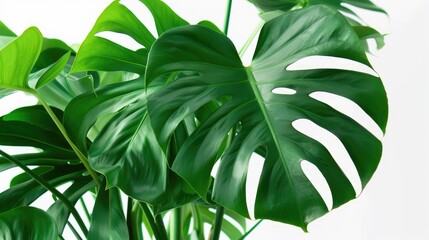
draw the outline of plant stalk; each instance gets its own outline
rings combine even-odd
[[[250,230],[246,232],[239,240],[243,240],[244,239],[252,232],[257,228],[255,227],[258,227],[260,223],[262,223],[263,220],[262,219],[260,220],[255,224],[253,225],[251,229],[248,229]]]
[[[242,48],[240,49],[239,54],[240,57],[243,57],[244,54],[247,50],[252,42],[263,26],[265,22],[264,20],[261,20],[252,32],[248,39],[246,41]]]
[[[91,168],[87,159],[73,142],[68,135],[67,132],[61,122],[57,117],[50,107],[43,99],[38,93],[38,92],[34,90],[30,92],[39,99],[38,100],[42,103],[42,104],[45,109],[58,128],[77,156],[90,174],[93,179],[98,186],[101,186],[101,183],[95,171]]]
[[[166,230],[163,220],[163,218],[161,214],[157,214],[155,217],[155,222],[158,227],[159,232],[160,234],[161,240],[168,240],[168,236]]]
[[[80,202],[86,216],[88,221],[91,221],[91,214],[90,214],[88,209],[82,197],[81,199],[80,197],[79,202]]]
[[[217,206],[216,210],[215,221],[212,228],[211,233],[209,236],[209,240],[219,240],[220,234],[221,232],[223,219],[225,210],[224,207],[220,206]]]
[[[195,204],[191,204],[191,209],[194,220],[194,228],[197,233],[198,237],[198,239],[204,239],[204,228],[202,220],[197,207]]]
[[[140,202],[139,202],[141,207],[143,210],[155,237],[158,240],[167,240],[167,238],[162,238],[159,228],[159,227],[155,221],[155,219],[151,211],[146,203]],[[164,230],[165,232],[165,229]]]
[[[182,215],[181,208],[176,208],[174,209],[173,210],[170,225],[171,234],[170,237],[171,240],[178,240],[182,239],[182,233],[181,228],[182,228],[181,224],[182,220]]]
[[[128,199],[127,214],[127,225],[130,236],[130,240],[143,240],[142,229],[142,224],[141,226],[142,220],[142,210],[137,202],[133,200],[133,199],[129,197]]]
[[[224,30],[224,34],[227,35],[228,33],[230,19],[231,13],[232,4],[232,0],[228,0],[226,14],[225,19]]]
[[[64,203],[74,217],[79,226],[84,234],[84,235],[88,235],[88,230],[85,225],[80,215],[74,207],[74,206],[68,199],[68,198],[61,193],[53,186],[47,181],[35,173],[25,165],[22,163],[17,159],[1,150],[0,151],[0,155],[1,155],[9,161],[13,163],[19,167],[32,177],[32,178],[49,191],[53,194],[60,200]]]

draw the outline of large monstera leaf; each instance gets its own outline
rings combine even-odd
[[[238,129],[231,143],[224,153],[215,179],[212,200],[248,218],[249,212],[246,206],[246,180],[250,158],[253,152],[265,152],[265,160],[258,187],[254,212],[256,218],[270,219],[300,226],[305,229],[308,223],[326,213],[328,209],[320,195],[301,169],[301,161],[307,160],[318,168],[328,183],[332,193],[334,208],[354,198],[356,194],[352,185],[324,145],[295,129],[293,123],[297,120],[306,119],[329,131],[341,141],[354,163],[364,186],[372,176],[380,160],[382,147],[378,139],[353,119],[309,95],[315,92],[326,92],[347,98],[360,106],[377,124],[384,131],[387,119],[387,101],[385,92],[380,78],[364,73],[340,69],[318,69],[287,71],[287,67],[298,60],[308,56],[319,55],[345,58],[370,66],[359,39],[342,15],[327,7],[317,6],[287,13],[267,22],[261,32],[251,66],[244,68],[232,43],[223,35],[201,26],[190,26],[174,29],[161,36],[151,48],[145,83],[150,86],[153,79],[171,72],[184,71],[190,73],[169,83],[161,90],[148,97],[148,109],[153,129],[163,150],[167,153],[171,136],[181,121],[198,110],[206,103],[223,97],[229,99],[199,125],[181,148],[171,168],[182,177],[205,199],[208,195],[208,190],[211,183],[211,170],[218,159],[217,151],[232,128]],[[273,93],[276,88],[287,88],[296,91],[288,95]]]
[[[173,172],[169,169],[167,160],[158,144],[153,132],[147,112],[146,101],[146,95],[144,89],[144,82],[140,79],[109,85],[99,89],[94,93],[84,94],[74,99],[66,109],[64,121],[66,129],[71,133],[71,137],[81,150],[88,153],[88,159],[92,168],[106,176],[107,182],[107,187],[118,187],[125,193],[134,198],[151,204],[157,213],[169,209],[177,207],[196,199],[198,197],[189,186]],[[110,117],[103,128],[96,137],[88,150],[86,136],[99,117],[109,115]],[[149,90],[148,94],[154,91]]]
[[[69,199],[71,203],[75,204],[83,194],[95,186],[95,182],[86,174],[86,170],[59,131],[42,106],[32,106],[28,107],[20,108],[4,116],[0,120],[0,145],[12,146],[33,147],[39,150],[37,152],[18,154],[13,156],[25,165],[35,167],[33,171],[54,186],[59,186],[72,181],[72,184],[64,193]],[[22,206],[28,206],[44,194],[47,190],[27,174],[23,173],[14,177],[11,182],[10,188],[0,193],[0,213],[7,211],[10,209]],[[57,224],[59,232],[62,232],[68,220],[70,214],[69,210],[62,201],[58,200],[50,207],[48,212],[55,220]],[[0,157],[0,172],[2,172],[16,166],[3,157]],[[62,118],[62,112],[56,109],[52,109],[58,118]]]
[[[269,19],[285,12],[299,8],[303,8],[316,5],[324,5],[344,13],[348,21],[354,28],[354,29],[362,41],[367,52],[370,52],[370,48],[368,45],[368,39],[374,39],[377,45],[377,49],[381,49],[384,45],[384,35],[379,32],[370,26],[365,26],[367,25],[353,9],[353,7],[387,14],[384,10],[376,5],[371,0],[251,0],[251,2],[263,12],[261,15],[263,19]]]
[[[251,0],[255,6],[259,8],[264,11],[273,11],[278,10],[287,11],[292,9],[296,7],[303,7],[315,5],[323,5],[328,6],[334,9],[342,11],[357,16],[355,12],[347,6],[347,4],[354,7],[361,8],[367,10],[385,13],[383,9],[379,7],[369,0]]]

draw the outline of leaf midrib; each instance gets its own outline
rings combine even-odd
[[[248,77],[248,81],[250,84],[256,99],[261,110],[264,116],[265,122],[266,122],[268,127],[277,149],[286,173],[286,176],[290,184],[292,191],[292,193],[295,199],[296,204],[298,204],[298,200],[289,169],[287,165],[285,163],[285,155],[284,157],[282,150],[281,152],[280,142],[275,133],[275,131],[267,110],[264,104],[264,101],[261,94],[259,90],[254,76],[251,67],[246,67],[245,69]],[[305,222],[300,207],[298,206],[297,208],[300,216],[300,220],[305,224]]]

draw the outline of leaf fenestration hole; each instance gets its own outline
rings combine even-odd
[[[310,162],[306,160],[302,160],[304,161],[301,161],[301,168],[306,176],[314,187],[317,190],[324,201],[328,209],[328,211],[331,211],[333,207],[333,200],[331,191],[327,182],[323,175],[317,167],[317,166]]]
[[[317,55],[313,56],[310,56],[302,58],[293,63],[286,67],[286,71],[308,70],[317,69],[335,69],[346,70],[364,73],[378,77],[378,74],[372,69],[366,65],[359,62],[348,59],[336,57],[328,56],[322,56]]]
[[[355,191],[356,196],[360,194],[362,190],[362,186],[359,174],[349,154],[344,146],[340,140],[333,134],[327,130],[319,126],[313,122],[307,119],[297,119],[292,124],[295,129],[305,135],[315,140],[324,145],[334,160],[345,175],[349,180]]]
[[[255,220],[255,207],[256,199],[258,188],[259,183],[262,172],[265,159],[259,155],[255,153],[253,153],[250,158],[247,175],[246,180],[246,202],[248,211],[250,218],[250,219]]]
[[[39,153],[43,151],[43,150],[38,148],[27,146],[8,146],[0,145],[0,149],[7,153],[11,155],[22,154]]]
[[[277,87],[279,88],[274,88],[272,91],[273,94],[288,95],[294,95],[296,92],[296,90],[290,88],[282,87]]]
[[[156,26],[154,20],[150,11],[141,1],[137,0],[121,0],[120,3],[129,9],[144,25],[152,34],[152,35],[157,36]]]
[[[380,140],[384,135],[382,130],[377,124],[359,105],[347,98],[332,93],[324,92],[318,91],[320,92],[314,92],[309,95],[312,98],[328,105],[338,111],[348,116],[358,123],[376,137]]]
[[[213,166],[213,167],[211,171],[211,175],[214,179],[216,177],[221,161],[222,160],[217,160]]]
[[[125,34],[113,32],[111,31],[104,31],[96,34],[95,35],[95,36],[106,39],[126,48],[133,51],[144,48],[144,46],[143,46],[131,37]]]
[[[18,108],[35,105],[38,101],[35,97],[24,92],[16,92],[11,94],[0,99],[0,116],[3,116]]]

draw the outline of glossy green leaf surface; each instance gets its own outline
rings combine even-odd
[[[42,106],[32,106],[17,109],[6,115],[0,119],[0,145],[34,147],[40,150],[35,153],[26,153],[13,156],[27,166],[36,166],[34,172],[43,178],[53,186],[58,186],[68,182],[74,182],[64,193],[73,204],[86,192],[95,185],[91,178],[85,175],[85,169],[62,136]],[[16,207],[29,205],[39,198],[47,190],[27,174],[23,173],[16,176],[12,179],[10,188],[0,193],[0,212],[4,212]],[[69,210],[62,201],[57,201],[49,208],[48,212],[56,221],[58,232],[62,232],[68,220]],[[0,172],[16,166],[2,157],[0,159]],[[54,108],[53,110],[58,118],[62,118],[62,112]]]
[[[37,89],[43,86],[53,80],[62,72],[68,61],[71,53],[70,51],[63,56],[56,62],[46,69],[41,76],[37,82],[36,86],[36,90]]]
[[[144,94],[143,85],[143,81],[137,79],[136,80],[108,85],[93,92],[87,93],[73,99],[67,107],[64,114],[64,126],[69,132],[70,136],[74,142],[82,151],[87,152],[87,133],[96,122],[98,118],[107,114],[115,113],[123,108],[136,101]]]
[[[125,71],[137,73],[144,73],[146,64],[147,52],[143,51],[133,51],[122,46],[107,39],[96,35],[103,32],[113,32],[122,34],[126,34],[142,45],[142,47],[149,48],[156,39],[143,24],[138,19],[132,12],[118,1],[114,1],[105,9],[98,19],[90,33],[80,47],[74,64],[72,68],[71,72],[76,72],[92,70],[97,71]]]
[[[343,11],[351,14],[356,15],[346,4],[348,4],[354,7],[385,13],[383,9],[379,7],[369,0],[251,0],[253,4],[262,10],[266,11],[270,11],[279,10],[286,11],[290,10],[295,7],[305,7],[315,5],[323,5],[331,7],[335,9]]]
[[[138,200],[150,203],[154,208],[156,212],[160,212],[169,209],[185,204],[196,199],[196,195],[187,184],[169,169],[167,160],[154,135],[148,116],[144,99],[130,105],[114,116],[96,138],[91,146],[89,153],[89,162],[94,169],[104,174],[108,181],[108,186],[117,186],[128,195]],[[138,181],[138,185],[130,184]]]
[[[166,4],[160,0],[140,0],[149,10],[151,12],[154,19],[158,35],[160,35],[166,31],[175,27],[189,25],[189,23],[179,16]]]
[[[125,239],[129,239],[129,235],[124,214],[123,212],[121,199],[119,190],[116,188],[112,188],[108,190],[100,189],[97,196],[92,215],[91,224],[87,238],[90,240],[106,239],[107,240]]]
[[[43,38],[39,30],[34,27],[28,29],[20,36],[11,42],[0,50],[0,88],[8,88],[18,90],[28,90],[29,88],[27,80],[31,70],[40,54],[43,42]]]
[[[265,160],[257,192],[254,217],[279,221],[299,226],[305,229],[308,223],[326,213],[328,209],[320,195],[305,175],[301,167],[301,161],[307,160],[318,168],[325,178],[332,192],[334,208],[354,198],[356,194],[350,182],[323,144],[295,129],[293,122],[300,119],[306,119],[327,130],[341,141],[355,165],[364,187],[373,174],[380,160],[382,147],[378,139],[353,119],[309,95],[315,92],[325,92],[348,98],[362,108],[384,132],[387,119],[387,98],[380,78],[364,73],[340,69],[316,69],[289,71],[287,67],[298,60],[308,56],[320,55],[344,58],[370,66],[359,39],[342,15],[327,7],[316,6],[287,13],[267,22],[261,32],[251,66],[243,66],[232,43],[224,36],[204,27],[191,26],[174,29],[161,36],[152,47],[146,75],[147,86],[159,76],[176,71],[188,71],[196,74],[176,79],[157,92],[148,97],[148,109],[153,129],[162,148],[166,152],[172,135],[179,123],[206,103],[225,95],[229,100],[202,122],[183,145],[171,168],[182,177],[205,199],[210,183],[210,173],[217,159],[217,150],[230,129],[239,125],[239,130],[222,157],[215,181],[212,196],[214,201],[244,216],[249,216],[246,204],[246,178],[251,154],[261,148],[266,149]],[[289,88],[297,92],[287,95],[272,93],[275,88]]]
[[[17,239],[34,240],[44,239],[45,240],[54,240],[58,239],[58,232],[56,227],[55,222],[48,214],[41,210],[33,207],[19,207],[0,214],[0,239],[11,240]]]
[[[2,22],[0,20],[0,36],[3,36],[16,37],[16,34],[11,30]]]

